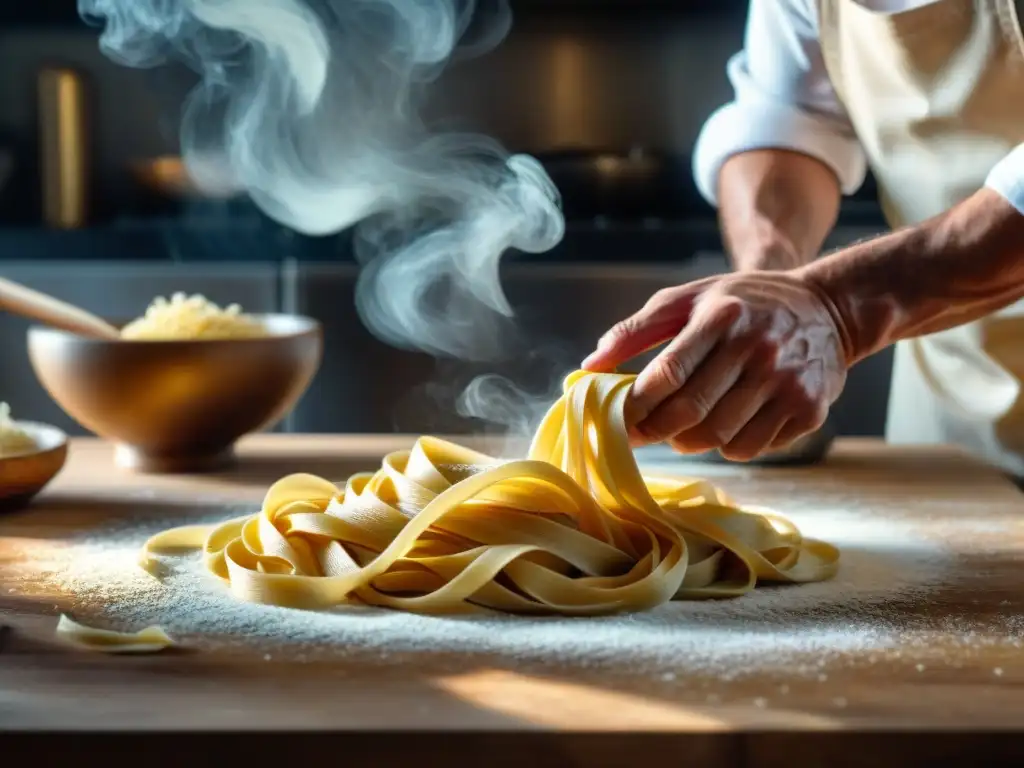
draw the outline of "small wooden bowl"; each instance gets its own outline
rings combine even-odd
[[[55,427],[41,423],[18,421],[18,426],[28,433],[39,448],[34,451],[0,457],[0,513],[14,511],[25,506],[56,477],[65,464],[67,455],[67,435]]]
[[[263,322],[270,335],[253,338],[196,340],[110,340],[91,338],[52,328],[32,327],[28,335],[29,357],[36,376],[55,402],[80,425],[115,444],[115,461],[120,467],[151,473],[187,473],[219,470],[234,461],[234,444],[242,435],[265,429],[282,419],[305,392],[319,367],[322,353],[322,326],[310,318],[293,315],[252,315]]]

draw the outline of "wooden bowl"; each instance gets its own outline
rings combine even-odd
[[[283,418],[303,395],[319,367],[322,354],[322,331],[318,322],[298,315],[257,315],[270,332],[266,337],[234,339],[151,341],[93,339],[46,327],[32,327],[28,334],[29,357],[36,375],[49,394],[71,418],[92,432],[115,443],[117,465],[143,472],[196,472],[216,470],[234,461],[234,443],[243,435],[268,428]]]
[[[24,507],[57,476],[65,464],[67,455],[67,435],[55,427],[41,423],[18,421],[17,425],[30,435],[39,448],[31,452],[0,456],[0,512],[10,512]]]

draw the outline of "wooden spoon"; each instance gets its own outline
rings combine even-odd
[[[120,338],[120,333],[118,329],[100,318],[77,307],[4,278],[0,277],[0,309],[14,314],[33,319],[46,325],[78,334],[97,338],[110,339]]]

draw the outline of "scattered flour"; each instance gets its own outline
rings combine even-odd
[[[841,547],[840,573],[831,581],[806,585],[766,585],[739,599],[672,603],[647,613],[599,618],[462,617],[436,618],[355,606],[328,612],[314,612],[243,603],[232,596],[226,586],[204,571],[198,553],[162,557],[169,574],[160,582],[137,566],[138,550],[148,535],[183,522],[174,519],[128,524],[92,532],[79,540],[37,547],[20,567],[20,591],[55,593],[77,620],[128,631],[158,623],[184,644],[205,647],[250,647],[265,653],[287,645],[292,658],[369,656],[377,659],[410,655],[440,660],[449,655],[463,665],[478,660],[614,669],[666,681],[702,674],[728,680],[764,672],[767,660],[772,671],[813,681],[825,676],[820,668],[852,658],[893,658],[906,643],[907,614],[930,599],[950,573],[956,559],[942,543],[917,536],[909,525],[870,515],[869,510],[851,508],[827,510],[785,510],[806,535],[827,540]],[[255,510],[224,508],[201,522],[213,522]]]

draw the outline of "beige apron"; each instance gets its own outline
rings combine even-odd
[[[1024,139],[1024,45],[1014,0],[940,0],[909,11],[889,14],[870,11],[850,0],[819,0],[821,42],[828,73],[863,145],[878,183],[884,212],[892,228],[917,223],[951,207],[980,189],[993,165]],[[896,345],[886,435],[894,443],[954,443],[1019,477],[1024,476],[1024,306],[1024,301],[974,323]]]

